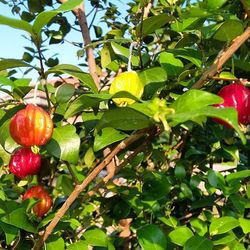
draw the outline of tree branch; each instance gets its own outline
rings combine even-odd
[[[106,156],[102,162],[96,166],[93,170],[84,180],[80,185],[76,185],[75,188],[68,198],[62,206],[57,212],[55,216],[45,230],[43,234],[39,240],[35,244],[33,250],[37,250],[41,249],[44,243],[53,231],[55,227],[75,200],[79,195],[96,177],[111,161],[119,152],[127,147],[139,139],[144,136],[148,129],[144,129],[137,132],[133,134],[129,137],[123,141],[118,144],[110,153],[110,154]]]
[[[250,36],[250,27],[247,27],[245,31],[240,35],[234,39],[229,47],[219,53],[212,65],[206,70],[200,78],[191,88],[194,89],[194,88],[197,89],[201,88],[202,86],[218,72],[219,72],[228,59],[232,57],[232,56],[238,49]]]
[[[248,20],[249,18],[250,20],[250,10],[246,1],[247,0],[240,0],[240,1],[244,8],[246,12]]]
[[[94,50],[92,45],[91,44],[91,39],[88,27],[87,20],[85,12],[84,3],[75,9],[74,8],[73,12],[77,18],[78,19],[82,35],[85,47],[86,47],[87,63],[88,63],[89,71],[95,82],[96,86],[99,91],[100,88],[100,80],[98,76],[95,58],[94,55]],[[68,0],[58,0],[62,3],[66,2]]]

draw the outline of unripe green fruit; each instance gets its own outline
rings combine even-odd
[[[115,78],[111,84],[109,92],[110,94],[114,94],[121,91],[126,91],[138,98],[141,98],[142,95],[144,90],[144,86],[140,79],[138,75],[135,71],[127,71],[129,72],[124,72],[120,74],[116,77]],[[112,99],[115,104],[119,106],[125,106],[131,104],[135,102],[135,100],[128,98],[114,98]]]

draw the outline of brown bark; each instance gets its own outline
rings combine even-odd
[[[98,76],[94,52],[93,46],[91,46],[91,42],[92,43],[89,31],[87,20],[85,12],[84,3],[75,9],[74,8],[73,12],[77,18],[79,22],[80,27],[84,43],[86,50],[87,61],[89,69],[89,71],[94,80],[95,83],[98,90],[100,89],[100,80]],[[62,3],[66,2],[68,0],[58,0]]]
[[[75,188],[63,205],[57,212],[55,216],[46,228],[43,234],[39,240],[35,244],[33,250],[37,250],[41,249],[44,243],[53,231],[55,227],[66,212],[79,195],[96,177],[112,160],[119,152],[127,147],[131,144],[139,139],[145,135],[146,131],[147,130],[141,130],[126,139],[118,144],[104,159],[101,163],[96,166],[93,170],[84,180],[81,184],[75,186]]]
[[[245,31],[240,35],[234,39],[229,47],[219,53],[212,65],[206,70],[200,78],[192,87],[192,89],[199,89],[216,74],[220,71],[222,67],[232,56],[239,48],[250,36],[250,27],[247,27]]]

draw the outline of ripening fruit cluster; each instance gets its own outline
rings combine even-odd
[[[19,111],[12,117],[9,128],[10,134],[14,141],[21,146],[12,153],[9,164],[9,170],[16,176],[21,179],[29,175],[36,175],[40,169],[41,163],[41,155],[37,152],[32,151],[37,151],[38,147],[46,144],[51,138],[53,131],[53,122],[51,118],[47,112],[41,108],[33,104],[28,104],[25,108]],[[34,186],[27,190],[23,197],[23,200],[33,197],[42,200],[33,207],[33,211],[38,217],[42,217],[49,210],[52,205],[52,200],[46,190],[42,186],[38,185]]]
[[[222,88],[218,93],[219,96],[223,98],[224,102],[220,104],[216,104],[213,106],[220,108],[224,108],[231,107],[235,108],[238,114],[238,123],[246,125],[250,123],[250,92],[248,88],[241,83],[240,82],[236,82],[228,85]],[[227,127],[231,126],[225,122],[220,120],[221,119],[213,119],[217,122]]]

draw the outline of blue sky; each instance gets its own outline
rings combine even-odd
[[[10,28],[4,25],[0,25],[0,32],[1,36],[0,43],[0,58],[14,58],[18,59],[22,58],[23,53],[24,51],[23,47],[28,46],[32,47],[29,41],[22,36],[27,34],[25,32]],[[60,63],[72,64],[76,65],[83,62],[83,58],[78,59],[76,53],[79,48],[76,47],[66,42],[62,44],[51,45],[48,52],[46,52],[45,56],[51,56],[57,53],[59,54]],[[13,16],[11,12],[11,8],[4,4],[0,2],[0,15],[8,16],[14,18],[18,18],[19,15]],[[74,31],[67,35],[67,40],[77,42],[82,42],[82,37],[80,33]],[[127,6],[126,5],[127,1],[114,1],[119,3],[119,11],[121,11],[123,15],[125,15]],[[85,1],[87,13],[92,8],[88,2],[90,1]],[[103,13],[99,12],[96,19],[97,25]],[[39,76],[34,73],[28,75],[34,79]],[[67,15],[74,20],[73,14],[70,11]],[[93,30],[90,36],[94,37]],[[107,31],[104,25],[104,32]],[[91,19],[91,15],[89,18]]]

